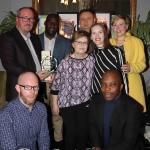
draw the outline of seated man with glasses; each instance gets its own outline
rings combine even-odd
[[[12,100],[5,107],[0,110],[0,149],[7,150],[16,150],[20,149],[27,150],[36,150],[36,142],[38,145],[38,149],[41,150],[49,150],[50,148],[50,140],[47,121],[47,114],[45,106],[41,102],[37,101],[36,101],[39,89],[39,85],[37,76],[34,73],[30,72],[25,72],[20,75],[18,79],[18,82],[15,87],[17,92],[18,92],[18,97]]]

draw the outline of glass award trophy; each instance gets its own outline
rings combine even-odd
[[[49,50],[43,50],[45,51],[41,51],[41,64],[42,70],[47,70],[49,71],[45,73],[48,74],[56,73],[56,71],[58,63],[57,59],[51,56],[51,51]],[[50,77],[48,77],[44,80],[47,81],[45,80],[50,80]]]

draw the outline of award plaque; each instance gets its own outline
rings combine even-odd
[[[42,59],[41,64],[42,70],[47,70],[49,71],[45,73],[48,74],[56,73],[57,66],[58,62],[57,59],[51,56],[51,51],[49,50],[44,50],[46,51],[41,51],[41,61]],[[48,76],[45,80],[46,82],[46,80],[50,80],[50,79]]]

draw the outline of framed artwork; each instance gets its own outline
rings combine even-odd
[[[39,15],[38,18],[39,18],[38,27],[38,34],[40,34],[44,32],[45,31],[45,27],[44,23],[46,19],[47,15]]]
[[[71,38],[73,33],[75,32],[73,31],[77,31],[78,27],[78,12],[69,12],[71,13],[67,12],[58,12],[59,17],[60,15],[61,23],[59,33],[65,37],[67,38]]]
[[[96,13],[97,23],[102,23],[105,27],[108,34],[110,34],[110,28],[111,30],[110,25],[110,13]]]
[[[111,35],[113,38],[114,34],[112,27],[111,25]],[[115,16],[117,15],[111,15],[111,21]]]

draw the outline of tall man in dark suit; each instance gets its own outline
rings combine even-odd
[[[34,16],[33,9],[29,7],[23,7],[18,10],[16,18],[16,27],[10,31],[4,34],[0,37],[1,53],[1,58],[2,64],[5,69],[7,72],[6,94],[6,99],[7,101],[11,101],[13,99],[17,96],[17,92],[15,91],[14,87],[17,83],[17,80],[20,74],[27,71],[33,72],[37,74],[42,81],[47,75],[43,73],[45,72],[41,70],[40,64],[41,54],[41,50],[42,48],[38,36],[30,32],[32,29],[35,21]]]
[[[55,14],[49,14],[47,17],[45,23],[44,21],[45,28],[45,32],[39,35],[40,40],[42,45],[42,50],[49,50],[51,51],[51,55],[55,57],[58,61],[59,62],[66,57],[66,55],[70,54],[72,51],[72,49],[70,39],[64,38],[63,36],[59,35],[59,24],[62,22],[59,22],[59,16]],[[54,138],[57,143],[58,146],[60,150],[63,149],[62,143],[63,137],[62,138],[63,122],[62,117],[58,115],[54,115],[53,113],[52,118],[52,120],[54,128]],[[46,101],[51,105],[50,87],[50,86],[48,83],[46,87],[47,93],[47,99],[44,101]]]
[[[90,104],[90,131],[91,145],[93,148],[93,150],[141,150],[140,144],[141,144],[139,141],[137,142],[140,126],[141,119],[140,109],[140,105],[134,100],[127,95],[126,95],[122,92],[123,85],[121,79],[120,73],[118,71],[114,70],[108,70],[103,76],[101,80],[101,93],[103,94],[97,94],[93,96],[91,101]]]

